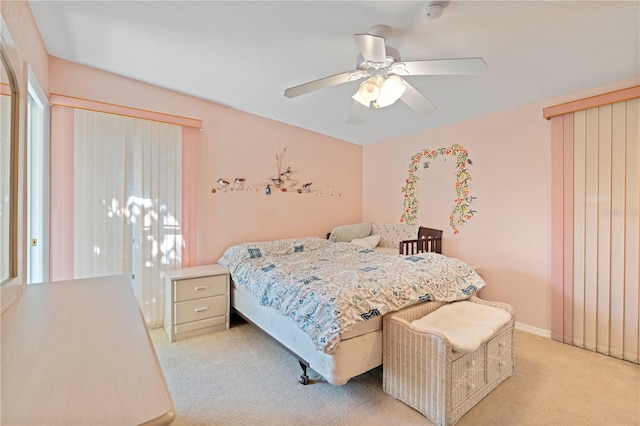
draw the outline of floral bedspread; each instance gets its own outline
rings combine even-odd
[[[383,254],[348,243],[336,243],[313,237],[240,244],[227,249],[218,263],[228,268],[235,283],[251,294],[264,306],[269,306],[290,318],[305,332],[310,336],[317,349],[332,354],[340,343],[340,335],[359,323],[419,302],[432,300],[449,301],[465,299],[486,285],[480,276],[464,262],[435,253],[425,253],[409,256]]]

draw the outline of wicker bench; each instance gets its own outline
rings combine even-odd
[[[439,425],[453,425],[468,411],[486,395],[515,372],[513,344],[514,312],[511,306],[503,303],[485,301],[473,296],[468,301],[505,309],[511,316],[511,320],[486,341],[475,352],[461,353],[454,351],[448,339],[440,333],[420,330],[411,325],[412,321],[419,319],[443,306],[447,302],[430,302],[410,307],[385,315],[383,329],[383,388],[386,393],[402,401],[423,414],[433,422]]]

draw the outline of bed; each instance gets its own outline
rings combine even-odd
[[[382,317],[385,313],[398,310],[411,305],[433,301],[450,301],[466,299],[486,285],[476,272],[462,261],[431,252],[418,253],[410,256],[382,253],[350,243],[329,241],[325,239],[309,237],[303,238],[238,244],[227,249],[218,263],[229,269],[232,278],[231,305],[237,313],[270,335],[297,358],[303,370],[299,381],[305,385],[308,381],[307,368],[311,368],[332,385],[342,385],[352,378],[382,364]]]

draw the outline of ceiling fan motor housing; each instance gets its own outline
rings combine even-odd
[[[385,62],[380,63],[367,61],[363,58],[362,54],[358,54],[356,64],[356,68],[369,73],[369,75],[373,76],[382,74],[383,78],[387,73],[387,72],[394,63],[402,61],[398,50],[390,46],[385,46],[386,57]]]

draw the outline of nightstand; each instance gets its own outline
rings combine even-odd
[[[230,283],[229,270],[217,264],[169,270],[163,272],[165,288],[165,301],[164,328],[171,343],[203,334],[229,329]]]

